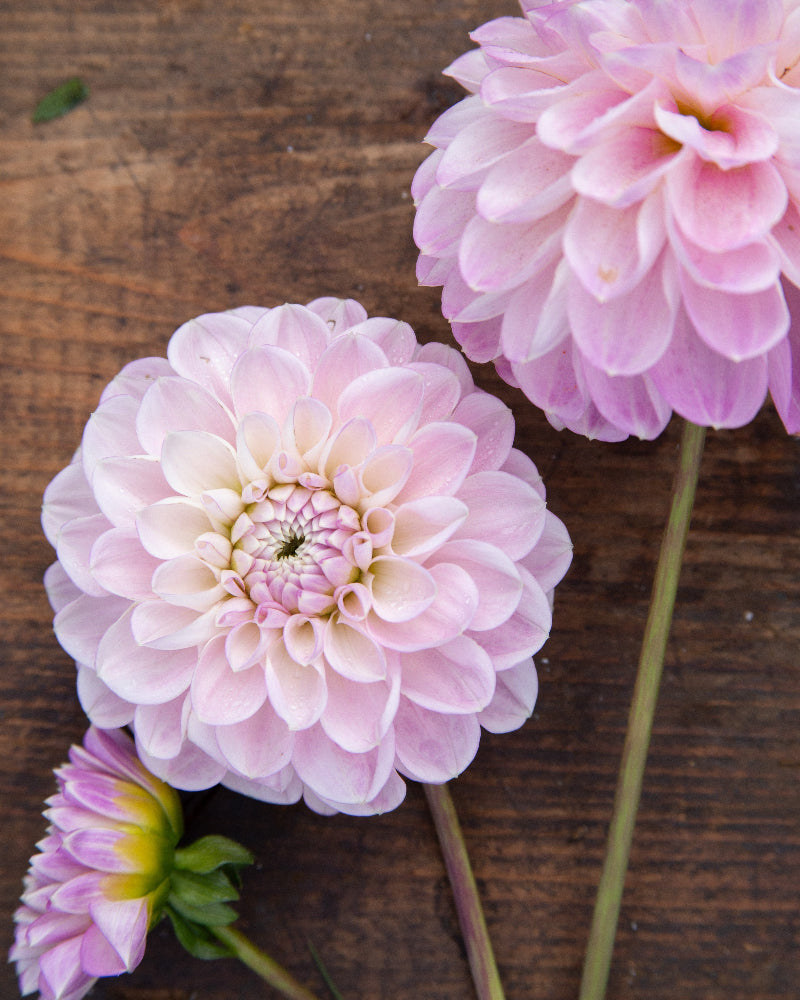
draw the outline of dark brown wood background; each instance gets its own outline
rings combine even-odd
[[[0,803],[2,810],[2,949],[11,941],[11,917],[29,855],[43,831],[42,800],[54,790],[51,772],[86,727],[74,694],[74,667],[53,637],[41,577],[53,555],[39,528],[40,495],[50,478],[68,462],[103,386],[127,360],[163,351],[173,328],[198,313],[246,303],[271,305],[329,294],[358,297],[371,313],[403,317],[424,340],[449,338],[436,291],[415,286],[410,187],[428,125],[461,94],[439,71],[469,46],[467,32],[487,19],[517,10],[511,0],[53,0],[0,2],[0,322],[2,433],[0,508],[2,513]],[[609,992],[612,1000],[764,1000],[797,997],[800,978],[800,663],[799,449],[768,407],[748,428],[709,436],[656,724]],[[509,1000],[566,1000],[576,995],[646,605],[676,457],[677,421],[654,443],[599,444],[552,430],[540,414],[484,366],[475,377],[516,411],[518,442],[545,474],[551,508],[568,524],[576,548],[573,567],[557,594],[554,631],[540,659],[541,693],[535,716],[520,732],[484,739],[475,763],[453,786]],[[192,801],[191,833],[218,831],[243,840],[259,857],[246,878],[241,927],[322,996],[324,991],[306,941],[321,953],[346,1000],[467,1000],[473,995],[448,888],[421,790],[413,785],[399,810],[381,818],[318,817],[303,806],[268,807],[223,791]],[[180,953],[167,927],[158,928],[136,973],[97,985],[97,1000],[224,1000],[267,996],[260,982],[233,961],[204,964]],[[33,127],[30,113],[42,94],[75,73],[92,89],[89,101],[61,120]],[[15,996],[13,969],[2,967],[0,996]]]

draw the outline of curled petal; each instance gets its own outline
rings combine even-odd
[[[370,565],[372,603],[373,609],[380,618],[388,622],[406,622],[416,617],[433,603],[436,593],[436,586],[432,577],[423,567],[408,559],[390,556],[378,556]]]

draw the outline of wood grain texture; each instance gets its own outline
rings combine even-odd
[[[511,0],[329,0],[322,4],[299,0],[52,0],[46,5],[7,0],[0,5],[0,312],[3,461],[0,470],[1,594],[0,793],[3,809],[0,945],[7,949],[21,877],[43,826],[41,801],[54,790],[51,772],[86,727],[74,694],[74,666],[55,640],[40,578],[54,556],[38,526],[42,490],[68,461],[104,384],[130,359],[163,352],[171,330],[193,315],[246,303],[271,305],[329,294],[356,296],[371,313],[403,317],[423,340],[450,340],[436,291],[415,286],[410,184],[428,124],[461,94],[439,71],[469,46],[467,32],[489,18],[517,10]],[[776,1000],[796,996],[800,972],[800,614],[799,449],[768,408],[747,429],[709,435],[656,722],[609,992],[612,1000]],[[545,475],[551,508],[566,522],[576,547],[573,567],[558,591],[553,634],[540,659],[541,695],[534,718],[517,734],[484,737],[476,761],[453,787],[509,1000],[566,1000],[576,994],[650,585],[668,499],[679,429],[674,422],[657,442],[602,445],[553,431],[539,413],[484,366],[475,379],[513,406],[518,442]],[[325,992],[306,945],[313,941],[347,1000],[458,1000],[473,996],[447,883],[421,790],[414,786],[397,812],[373,819],[321,818],[303,807],[270,807],[221,791],[189,800],[191,833],[222,832],[246,842],[259,856],[241,903],[242,928],[313,989]],[[97,1000],[223,1000],[266,996],[260,982],[233,962],[201,963],[179,952],[167,927],[158,927],[135,974],[97,984]],[[74,74],[90,86],[90,100],[63,118],[34,128],[29,116],[42,94]],[[0,969],[0,996],[17,995],[12,968]]]

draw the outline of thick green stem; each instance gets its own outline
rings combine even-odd
[[[452,798],[446,784],[438,785],[424,784],[424,789],[446,866],[466,948],[477,996],[481,1000],[504,1000],[504,995],[475,881]]]
[[[232,926],[228,925],[209,928],[216,937],[233,951],[234,955],[273,988],[291,1000],[318,1000],[315,996],[298,982],[282,967],[269,956],[258,948],[244,935]]]
[[[607,851],[597,895],[579,995],[580,1000],[601,1000],[605,996],[625,879],[658,693],[684,549],[689,527],[705,437],[705,429],[687,422],[683,431],[671,507],[661,545],[629,718],[608,838]]]

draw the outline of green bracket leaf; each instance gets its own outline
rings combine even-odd
[[[48,121],[65,114],[87,99],[90,91],[80,78],[73,77],[54,89],[39,101],[32,116],[33,123],[39,123]]]

